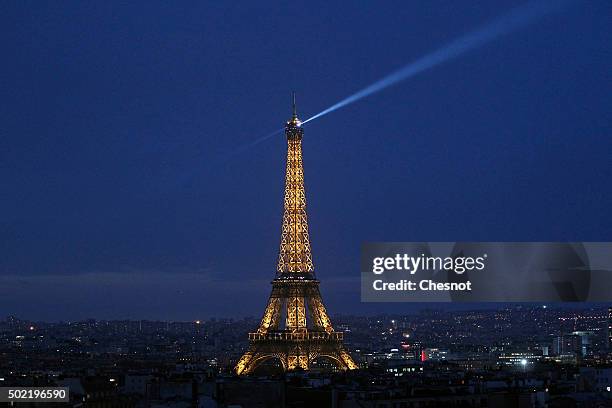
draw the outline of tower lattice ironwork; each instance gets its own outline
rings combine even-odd
[[[308,230],[301,145],[303,136],[303,129],[296,113],[295,102],[295,95],[293,95],[293,116],[284,126],[288,144],[285,181],[284,210],[282,223],[280,248],[276,276],[272,283],[272,291],[259,327],[256,332],[249,333],[249,348],[238,362],[235,368],[236,373],[240,375],[251,373],[261,363],[272,358],[277,358],[286,372],[300,368],[307,371],[314,360],[320,357],[329,359],[341,370],[358,368],[343,345],[343,333],[334,331],[331,321],[323,304],[319,288],[319,282],[315,276]]]

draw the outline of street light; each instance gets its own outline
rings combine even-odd
[[[523,369],[523,372],[525,372],[527,364],[527,360],[522,358],[520,362]]]

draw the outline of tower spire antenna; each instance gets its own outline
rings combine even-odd
[[[292,118],[297,120],[296,100],[296,94],[294,90],[292,93],[292,110],[293,114]]]

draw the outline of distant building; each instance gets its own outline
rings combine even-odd
[[[502,392],[490,394],[488,400],[488,406],[498,408],[519,408],[546,407],[546,394],[543,392],[537,392],[521,391],[519,392]]]
[[[445,349],[433,348],[426,348],[422,350],[421,357],[421,361],[443,361],[449,359],[449,351]]]
[[[515,368],[521,368],[526,369],[533,366],[535,362],[539,360],[542,357],[541,353],[541,349],[536,351],[521,351],[507,352],[501,353],[498,357],[498,365]]]
[[[495,361],[491,359],[489,355],[474,353],[470,354],[454,355],[452,359],[452,363],[457,366],[464,370],[469,371],[479,371],[491,369],[495,365]]]
[[[565,355],[569,355],[573,354],[578,355],[582,355],[582,337],[578,335],[572,334],[568,334],[564,335],[555,337],[552,343],[552,354],[556,356]]]
[[[390,374],[399,377],[406,375],[419,374],[423,372],[423,367],[420,361],[404,359],[388,359],[386,362],[386,366],[385,371]]]
[[[596,333],[592,331],[575,331],[571,334],[580,337],[580,353],[583,357],[588,355],[592,350],[593,343],[593,339],[596,335]]]
[[[580,376],[582,384],[586,391],[593,391],[605,393],[612,398],[612,368],[594,367],[580,367]]]
[[[608,325],[607,336],[607,346],[608,348],[612,348],[612,307],[608,307],[608,316],[607,323],[608,321],[607,327]]]
[[[146,395],[147,391],[147,384],[151,381],[152,377],[151,375],[141,375],[127,374],[124,378],[124,384],[122,389],[124,393],[129,394]]]

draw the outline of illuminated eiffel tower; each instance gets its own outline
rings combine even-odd
[[[284,205],[280,249],[276,277],[272,282],[272,291],[260,325],[256,332],[249,334],[249,350],[241,357],[234,370],[240,375],[251,373],[261,363],[272,358],[279,359],[284,370],[307,369],[316,358],[326,358],[332,361],[338,369],[345,370],[358,368],[343,346],[343,333],[334,331],[329,317],[323,304],[319,288],[319,282],[315,277],[308,231],[301,147],[303,129],[296,113],[294,93],[293,98],[293,117],[284,125],[288,144],[285,184]]]

